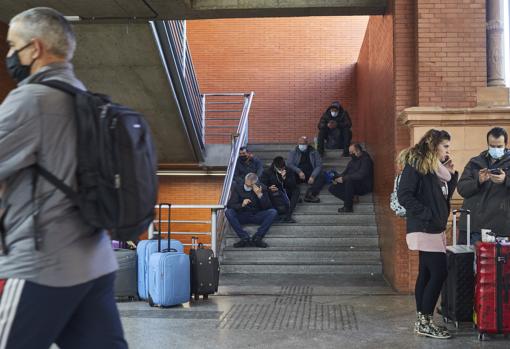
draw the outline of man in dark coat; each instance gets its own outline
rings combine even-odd
[[[296,181],[294,173],[292,171],[288,171],[283,157],[277,155],[274,159],[270,167],[264,171],[260,181],[268,187],[270,196],[273,206],[278,212],[282,216],[280,221],[288,223],[293,223],[297,222],[292,217],[292,213],[294,210],[299,199],[300,191]]]
[[[238,184],[243,184],[245,177],[248,173],[255,173],[259,178],[262,174],[263,170],[263,166],[262,162],[249,151],[247,147],[241,147],[239,152],[239,156],[237,161],[235,170],[234,175],[234,181]]]
[[[233,186],[225,215],[230,224],[241,240],[233,245],[236,247],[248,247],[252,246],[264,248],[269,246],[262,240],[272,224],[278,212],[272,206],[267,189],[264,185],[258,182],[258,176],[254,173],[247,174],[243,183],[238,183]],[[256,233],[251,237],[241,226],[245,224],[258,224],[260,225]]]
[[[343,172],[334,178],[333,183],[329,188],[329,191],[335,196],[344,201],[344,206],[338,209],[338,213],[348,213],[353,212],[353,199],[354,195],[364,195],[372,192],[373,188],[373,162],[369,154],[363,150],[360,144],[354,144],[349,147],[349,152],[352,158]]]
[[[318,130],[319,128],[317,149],[321,157],[324,153],[325,141],[326,143],[326,147],[330,149],[343,149],[344,156],[349,156],[348,150],[352,137],[351,126],[352,128],[352,122],[348,113],[340,104],[339,102],[333,102],[329,108],[325,112],[322,116],[318,124]]]
[[[510,192],[510,180],[508,176],[510,168],[510,152],[508,148],[508,134],[503,128],[495,127],[487,133],[487,141],[488,149],[470,160],[465,167],[457,187],[459,193],[464,199],[463,208],[471,210],[471,243],[481,240],[481,229],[490,229],[499,236],[510,236],[510,208],[509,204]],[[460,230],[459,243],[466,243],[466,219],[461,219],[459,223]]]

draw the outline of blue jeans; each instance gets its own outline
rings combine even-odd
[[[242,225],[247,224],[258,224],[260,225],[256,233],[254,234],[253,239],[258,240],[264,237],[271,226],[274,220],[277,215],[277,211],[274,209],[269,209],[257,212],[241,212],[239,213],[233,209],[228,209],[225,211],[225,215],[230,224],[240,239],[245,240],[251,239],[249,233],[245,231],[242,227]]]

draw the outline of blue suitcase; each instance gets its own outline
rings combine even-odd
[[[154,306],[167,307],[188,302],[190,298],[190,263],[189,256],[172,248],[168,249],[161,249],[161,234],[158,234],[158,252],[149,256],[149,278],[148,289],[149,305]],[[171,204],[159,204],[159,218],[161,221],[162,211],[162,207],[168,207],[168,221],[170,222]],[[168,240],[170,242],[170,225],[169,223]]]
[[[138,243],[137,247],[138,263],[138,294],[140,299],[147,300],[148,298],[148,291],[149,269],[149,257],[154,253],[158,252],[158,240],[143,240]],[[171,240],[170,247],[180,252],[184,252],[184,246],[180,241],[176,240]],[[162,249],[167,250],[169,246],[168,240],[165,240],[161,242],[162,244]]]

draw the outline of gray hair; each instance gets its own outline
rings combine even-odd
[[[245,177],[245,181],[250,180],[248,181],[257,182],[259,178],[258,178],[257,174],[253,173],[248,173]]]
[[[42,41],[49,52],[57,56],[71,60],[74,54],[76,43],[75,35],[71,25],[61,13],[53,9],[45,7],[37,7],[25,11],[17,15],[11,19],[10,24],[19,23],[19,36],[28,43],[32,39],[36,38]]]

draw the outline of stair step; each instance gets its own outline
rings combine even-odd
[[[296,206],[295,212],[296,214],[303,213],[310,213],[333,214],[338,214],[338,208],[344,204],[340,201],[335,204],[322,204],[322,202],[319,204],[300,205]],[[355,210],[356,213],[371,214],[375,214],[374,205],[372,204],[365,204],[364,203],[356,205]]]
[[[253,152],[262,151],[287,151],[287,152],[296,147],[297,143],[268,143],[264,144],[249,144],[248,146],[249,150]],[[339,153],[343,151],[340,149],[325,149],[326,154],[330,152],[334,153],[339,152]],[[365,147],[363,143],[361,147]]]
[[[234,265],[224,264],[222,266],[222,273],[238,273],[253,274],[257,273],[266,274],[276,274],[280,273],[289,274],[310,274],[314,275],[321,274],[354,274],[359,276],[366,275],[382,274],[382,269],[381,264],[327,264],[267,264],[250,264],[242,265],[238,264]]]
[[[291,236],[300,237],[313,235],[322,236],[340,237],[344,236],[370,236],[377,237],[377,229],[376,225],[351,225],[349,226],[333,224],[329,225],[312,225],[279,223],[275,223],[271,227],[268,233],[274,236]],[[247,225],[243,227],[247,232],[254,233],[258,230],[258,225]],[[235,236],[235,234],[230,228],[227,232],[226,236]]]
[[[333,214],[309,213],[297,213],[293,214],[293,218],[297,223],[291,225],[294,225],[304,223],[326,224],[349,225],[358,225],[362,224],[375,225],[375,215],[368,213],[364,214],[360,212],[355,213],[341,214],[337,213]],[[289,229],[292,229],[289,224]]]
[[[364,235],[356,236],[335,237],[327,236],[291,236],[271,235],[269,232],[264,239],[265,242],[269,244],[270,247],[282,247],[301,246],[311,248],[328,246],[333,247],[348,247],[352,246],[357,247],[378,247],[379,239],[377,236],[362,236]],[[239,241],[239,238],[234,236],[226,236],[224,240],[227,247],[233,246],[235,242]]]
[[[358,261],[372,261],[376,262],[380,260],[380,251],[376,248],[368,250],[366,246],[358,248],[354,247],[350,248],[343,247],[336,250],[329,247],[326,250],[325,247],[316,247],[308,248],[303,246],[301,247],[271,247],[263,249],[261,248],[237,248],[229,247],[224,250],[223,258],[222,262],[228,261],[251,260],[271,260],[285,262],[290,262],[296,260],[300,260],[319,261],[323,260],[336,261],[336,260],[347,261],[355,264]]]

